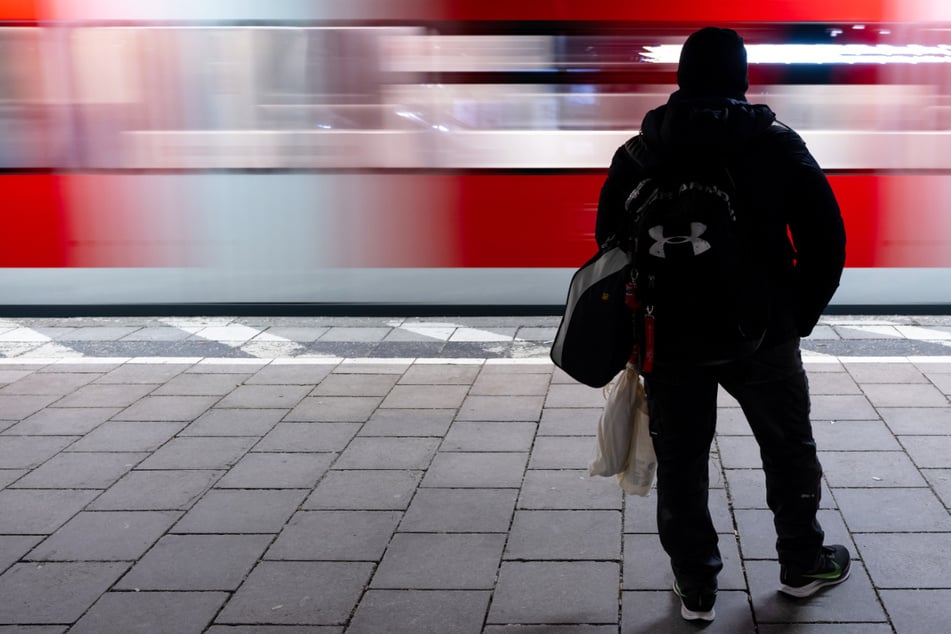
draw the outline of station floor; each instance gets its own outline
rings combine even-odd
[[[656,497],[624,496],[614,479],[588,476],[603,392],[576,383],[551,365],[547,351],[559,320],[552,317],[412,318],[124,318],[0,319],[0,632],[398,633],[583,634],[684,632],[865,634],[946,632],[951,613],[951,317],[931,316],[826,317],[802,348],[812,392],[812,419],[825,473],[820,518],[830,543],[845,543],[855,556],[851,579],[804,601],[778,594],[778,571],[756,444],[735,402],[723,394],[711,463],[711,507],[724,557],[716,621],[704,628],[682,621],[654,519]]]

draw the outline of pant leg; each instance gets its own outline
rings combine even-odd
[[[717,384],[714,376],[706,369],[679,369],[659,368],[644,378],[650,412],[650,425],[657,461],[657,519],[661,543],[670,558],[673,571],[681,589],[687,592],[704,588],[716,588],[716,578],[723,566],[718,546],[718,540],[708,507],[709,467],[709,453],[715,430]]]
[[[802,366],[798,339],[782,345],[759,351],[751,359],[725,367],[718,377],[724,387],[740,404],[759,445],[766,479],[767,504],[773,513],[777,537],[776,547],[780,563],[811,567],[823,542],[824,535],[816,517],[820,502],[822,469],[818,459],[809,416],[810,406],[807,377]]]

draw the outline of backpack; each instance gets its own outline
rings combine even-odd
[[[641,372],[650,373],[655,363],[669,365],[713,365],[728,362],[755,352],[764,337],[768,315],[768,282],[760,232],[755,219],[743,209],[731,171],[725,161],[714,160],[656,167],[636,186],[626,201],[631,233],[632,271],[635,287],[635,327]]]

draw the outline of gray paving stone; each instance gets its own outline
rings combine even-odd
[[[46,408],[7,429],[4,435],[84,435],[119,412],[121,408]]]
[[[218,397],[202,396],[146,396],[113,417],[114,420],[142,421],[194,421],[218,401]]]
[[[880,596],[896,631],[901,634],[919,632],[939,632],[946,631],[951,617],[951,588],[934,589],[880,590]]]
[[[30,369],[26,369],[21,366],[17,366],[17,369],[10,369],[0,368],[0,384],[5,385],[9,384],[31,375],[34,372]]]
[[[827,624],[815,623],[803,623],[799,624],[768,624],[759,626],[759,634],[894,634],[895,631],[889,623],[831,623]]]
[[[482,367],[482,364],[414,364],[400,377],[398,383],[402,385],[447,385],[456,384],[471,385],[478,375]]]
[[[231,346],[203,341],[196,341],[188,345],[188,349],[194,351],[200,351],[199,355],[190,355],[205,357],[185,371],[189,373],[202,374],[206,373],[219,374],[230,373],[239,374],[256,373],[263,368],[268,365],[269,361],[265,359],[242,357],[241,349],[236,349]],[[240,358],[229,358],[236,356]]]
[[[377,409],[363,426],[359,434],[361,436],[414,436],[418,437],[431,436],[444,437],[454,418],[455,410],[451,409]]]
[[[951,469],[925,469],[920,472],[925,478],[932,489],[946,507],[951,506]]]
[[[0,535],[0,573],[19,560],[37,544],[44,538],[40,536],[14,535]]]
[[[251,570],[272,539],[270,535],[167,535],[158,541],[154,547],[130,569],[128,573],[115,585],[115,589],[138,590],[235,590]]]
[[[621,560],[621,546],[622,514],[616,511],[523,511],[516,512],[504,555],[504,559],[528,560]]]
[[[122,341],[144,341],[157,342],[182,341],[192,336],[192,332],[169,326],[153,326],[140,329],[125,336],[120,339]]]
[[[320,336],[320,341],[329,342],[375,342],[380,341],[390,332],[391,328],[367,327],[333,326],[327,332]]]
[[[469,389],[468,385],[396,385],[383,400],[379,407],[386,408],[457,408],[461,406]]]
[[[505,542],[505,534],[441,534],[397,533],[393,538],[371,582],[371,589],[460,590],[492,590]]]
[[[624,536],[624,590],[667,590],[672,587],[673,579],[669,558],[663,550],[657,535],[641,534],[629,534]],[[746,590],[746,581],[737,541],[732,532],[718,535],[720,552],[723,563],[723,569],[718,577],[719,590]]]
[[[366,593],[358,606],[347,631],[351,634],[377,634],[384,631],[390,634],[445,634],[451,632],[455,634],[480,634],[490,598],[490,592],[467,591],[371,590]]]
[[[373,571],[373,563],[347,562],[264,561],[257,566],[227,604],[216,619],[216,623],[229,623],[327,625],[346,623],[358,601]]]
[[[156,450],[185,427],[185,422],[163,422],[107,421],[70,446],[68,451],[93,452],[150,452]]]
[[[210,488],[223,473],[222,471],[197,470],[177,470],[173,471],[132,471],[103,493],[86,510],[184,510],[190,508],[201,495]]]
[[[476,395],[546,395],[550,385],[550,374],[513,374],[481,373],[472,385],[469,394]]]
[[[351,358],[346,359],[334,368],[334,373],[353,374],[389,374],[402,375],[412,364],[412,360],[406,359],[396,359],[376,360],[366,355],[345,355]],[[371,346],[369,350],[375,350],[377,346]]]
[[[556,384],[550,387],[545,403],[545,407],[603,408],[606,401],[604,392],[599,388],[593,388],[580,384],[566,384],[560,385]]]
[[[621,626],[621,631],[633,634],[650,634],[663,632],[665,634],[692,634],[701,630],[696,623],[684,621],[680,614],[680,600],[669,589],[662,591],[623,591]],[[760,631],[754,624],[747,593],[735,591],[719,591],[716,603],[716,620],[708,625],[704,624],[701,631],[711,634],[737,634]]]
[[[142,556],[172,525],[182,514],[176,511],[120,511],[116,512],[80,512],[27,555],[24,559],[34,561],[133,561]]]
[[[926,383],[927,381],[921,370],[911,363],[903,362],[856,363],[845,361],[843,365],[850,375],[861,384],[886,383]]]
[[[312,489],[330,466],[337,455],[330,453],[249,453],[239,460],[217,484],[215,488],[260,489]]]
[[[279,423],[254,447],[253,451],[296,453],[294,452],[337,452],[341,451],[349,444],[360,428],[359,423],[332,423],[328,422],[314,423],[283,423]]]
[[[239,386],[245,380],[250,378],[251,374],[198,374],[192,373],[190,374],[181,374],[164,383],[151,394],[158,396],[224,396]]]
[[[275,426],[289,410],[273,409],[219,409],[215,408],[207,411],[180,432],[179,436],[263,436]]]
[[[256,442],[254,438],[232,437],[209,438],[203,437],[189,437],[187,438],[173,438],[139,465],[140,469],[150,470],[181,469],[227,469],[236,463]]]
[[[108,592],[101,597],[70,631],[79,634],[99,634],[110,631],[127,633],[168,634],[200,634],[212,620],[219,609],[228,598],[228,594],[221,592]]]
[[[825,451],[900,451],[901,447],[888,427],[880,420],[873,421],[814,421],[813,426],[813,432],[818,448]]]
[[[951,407],[911,407],[907,408],[879,408],[879,413],[893,433],[901,435],[930,435],[951,433]]]
[[[846,623],[853,622],[873,623],[887,621],[887,617],[879,602],[862,562],[853,561],[850,577],[846,582],[818,593],[805,600],[792,599],[777,591],[779,583],[779,564],[774,561],[747,561],[746,567],[754,610],[759,624],[778,624],[824,622]]]
[[[332,469],[390,469],[401,470],[426,469],[430,464],[439,446],[439,440],[434,438],[357,437],[352,441],[333,465]]]
[[[5,488],[16,481],[29,471],[26,469],[0,469],[0,489]]]
[[[77,437],[51,436],[0,436],[0,468],[9,469],[31,469],[42,464],[74,442]]]
[[[344,397],[322,396],[305,398],[285,417],[285,421],[318,422],[365,422],[379,405],[381,397]]]
[[[334,368],[336,364],[326,363],[328,364],[270,364],[260,369],[250,378],[244,382],[248,385],[303,385],[312,387],[324,379]]]
[[[76,490],[5,489],[0,491],[0,534],[50,534],[60,527],[98,495],[99,491]]]
[[[387,396],[400,377],[396,375],[380,374],[360,375],[356,374],[331,374],[325,378],[310,392],[311,396]]]
[[[823,373],[816,373],[809,376],[809,389],[811,394],[816,395],[840,395],[844,394],[855,395],[862,394],[862,391],[852,376],[845,372],[825,372]]]
[[[302,505],[302,509],[357,510],[406,510],[422,477],[422,471],[396,470],[364,470],[362,471],[332,471],[324,477],[313,492]]]
[[[542,409],[542,414],[538,429],[538,436],[572,436],[587,435],[596,432],[598,420],[603,408],[547,408]]]
[[[154,390],[156,386],[151,384],[90,384],[79,388],[56,402],[56,407],[128,407]]]
[[[295,514],[266,554],[266,560],[282,560],[378,561],[386,548],[401,518],[402,513],[391,511],[302,511]]]
[[[34,414],[58,399],[58,396],[44,395],[35,396],[29,395],[0,395],[0,411],[5,419],[19,421],[25,419]]]
[[[618,620],[620,566],[612,562],[503,562],[499,575],[498,585],[487,621],[492,624],[540,623],[563,624],[571,623],[588,624],[615,624]]]
[[[500,533],[508,533],[518,493],[516,489],[433,489],[421,488],[416,493],[399,527],[400,532],[453,533],[457,532]]]
[[[13,487],[20,488],[77,489],[104,489],[109,487],[146,457],[147,453],[92,453],[70,452],[57,455],[21,479]]]
[[[0,596],[5,597],[0,603],[0,623],[15,624],[38,624],[73,623],[119,578],[128,567],[127,563],[82,562],[78,563],[48,563],[41,566],[31,563],[16,564],[0,576]]]
[[[656,490],[652,490],[649,497],[642,497],[634,495],[626,495],[624,507],[624,533],[646,533],[657,534],[656,508],[657,504]],[[732,506],[728,500],[727,491],[723,489],[711,488],[709,492],[709,498],[708,505],[716,531],[725,534],[734,532],[733,517],[731,513]]]
[[[878,418],[874,409],[864,396],[848,395],[812,395],[811,400],[811,419],[816,420],[874,420]]]
[[[918,487],[927,485],[913,463],[902,451],[841,451],[833,452],[819,451],[819,457],[827,481],[832,488],[849,487]]]
[[[920,468],[942,468],[948,466],[951,453],[951,437],[947,436],[900,436],[899,440],[904,447],[911,460]]]
[[[540,437],[536,439],[528,466],[529,469],[587,469],[595,454],[596,440],[594,436],[588,437]]]
[[[328,626],[306,625],[302,626],[288,625],[248,625],[244,626],[236,625],[214,625],[205,630],[205,634],[343,634],[345,629],[341,626]]]
[[[307,494],[307,490],[229,490],[213,489],[205,494],[181,519],[175,526],[172,533],[254,533],[259,534],[278,533],[297,509]]]
[[[554,471],[538,470],[526,471],[525,479],[520,495],[517,508],[521,509],[588,510],[600,509],[611,510],[621,510],[622,491],[613,479],[589,477],[587,471],[561,470]]]
[[[440,447],[440,451],[483,452],[526,452],[531,451],[537,425],[529,422],[481,422],[459,421],[452,424]]]
[[[601,626],[593,625],[487,625],[483,630],[483,634],[617,634],[617,625],[605,625]]]
[[[457,420],[470,421],[538,421],[540,418],[544,397],[536,396],[467,396],[464,401],[457,416]]]
[[[764,559],[777,559],[776,545],[776,534],[771,510],[735,510],[737,529],[744,556],[747,560]],[[837,510],[820,509],[817,518],[825,534],[825,544],[843,544],[849,549],[853,559],[860,559],[841,513]]]
[[[70,330],[53,338],[53,340],[67,342],[74,341],[112,341],[120,339],[140,329],[136,327],[102,326],[98,326],[81,327]]]
[[[237,388],[217,403],[217,407],[226,408],[259,408],[264,409],[268,408],[287,409],[294,408],[304,397],[310,389],[310,385],[244,385]]]
[[[948,397],[940,392],[935,386],[928,384],[905,384],[866,384],[862,386],[864,392],[871,403],[877,407],[894,407],[925,406],[942,407],[949,406]]]
[[[719,457],[725,469],[747,469],[761,467],[762,463],[759,451],[759,447],[754,437],[750,436],[721,436],[716,438],[716,447],[719,451]]]
[[[491,452],[477,453],[438,452],[422,481],[421,486],[426,487],[459,488],[517,488],[521,486],[529,454]]]
[[[751,436],[752,432],[742,410],[735,408],[719,408],[717,412],[716,431],[717,436]]]
[[[98,375],[83,373],[54,373],[33,373],[1,388],[0,395],[50,395],[63,396],[96,379]]]
[[[903,531],[926,532],[951,532],[951,517],[944,506],[930,489],[841,489],[834,492],[841,511],[851,530],[858,532],[892,532]]]

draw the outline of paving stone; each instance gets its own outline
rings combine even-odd
[[[617,625],[605,625],[601,626],[593,625],[487,625],[483,630],[483,634],[615,634],[617,630]]]
[[[0,603],[0,623],[16,624],[74,623],[128,568],[128,563],[81,562],[77,563],[48,563],[41,565],[30,563],[16,564],[0,576],[0,596],[5,597]]]
[[[455,410],[451,409],[377,409],[370,417],[359,433],[360,436],[414,436],[418,437],[431,436],[444,437],[454,418]]]
[[[244,385],[237,388],[216,404],[219,408],[270,408],[287,409],[294,408],[304,397],[311,387],[307,385]]]
[[[185,515],[174,527],[173,533],[255,533],[259,534],[278,533],[297,509],[307,494],[307,490],[229,490],[213,489],[205,494]]]
[[[616,511],[523,511],[516,512],[504,555],[505,559],[525,560],[621,560],[621,541],[622,519],[621,513]]]
[[[481,373],[472,385],[469,394],[476,395],[546,395],[550,385],[550,376],[546,374],[511,374]]]
[[[461,488],[517,488],[521,486],[527,461],[528,454],[518,453],[470,453],[438,452],[422,481],[421,486],[426,487]]]
[[[721,436],[716,438],[716,447],[719,451],[719,457],[725,469],[747,469],[761,467],[762,463],[757,442],[753,436]]]
[[[344,626],[328,626],[306,625],[302,626],[288,625],[248,625],[244,626],[236,625],[214,625],[205,630],[205,634],[344,634]]]
[[[255,339],[270,338],[294,341],[297,342],[311,342],[316,340],[322,335],[328,331],[329,327],[303,327],[281,326],[274,326],[269,328],[262,334],[257,336]]]
[[[151,394],[158,396],[171,395],[178,396],[182,395],[193,396],[224,396],[242,384],[244,380],[250,378],[251,374],[193,374],[182,374],[166,382]]]
[[[567,384],[565,385],[552,385],[545,401],[545,407],[603,408],[607,399],[602,389],[589,387],[581,384]]]
[[[663,550],[658,535],[638,534],[629,534],[624,536],[624,589],[649,590],[668,590],[672,587],[673,579],[669,558]],[[718,535],[723,569],[718,577],[719,590],[746,590],[746,581],[738,544],[732,532]]]
[[[261,489],[312,489],[330,466],[337,455],[330,453],[250,453],[242,457],[216,485],[216,488]]]
[[[333,423],[329,422],[313,423],[281,423],[277,424],[254,448],[254,452],[284,452],[288,453],[303,452],[340,452],[349,444],[360,428],[360,423]]]
[[[147,396],[133,404],[114,417],[115,420],[142,421],[194,421],[218,401],[217,397],[201,396]]]
[[[255,443],[254,438],[226,437],[215,438],[195,437],[173,438],[139,465],[139,469],[227,469],[236,463]]]
[[[811,400],[811,419],[816,420],[874,420],[878,418],[874,409],[864,396],[848,395],[812,395]]]
[[[383,408],[456,408],[460,407],[470,387],[466,385],[397,385],[389,393],[379,406]]]
[[[331,373],[336,364],[326,363],[328,364],[270,364],[260,369],[250,378],[244,382],[248,385],[303,385],[313,387]]]
[[[14,486],[20,488],[77,489],[104,489],[109,487],[148,455],[144,453],[88,453],[73,452],[59,454],[18,481]]]
[[[457,532],[500,533],[508,533],[518,492],[514,489],[432,489],[422,488],[417,491],[399,527],[400,532],[453,533]]]
[[[0,467],[7,469],[31,469],[42,464],[74,442],[77,437],[47,436],[0,436]]]
[[[402,385],[447,385],[456,384],[471,385],[478,375],[482,367],[481,364],[428,364],[424,365],[414,364],[400,377],[398,383]]]
[[[185,427],[186,423],[182,422],[159,421],[149,422],[119,421],[107,421],[70,446],[68,451],[93,452],[150,452],[156,450]]]
[[[406,510],[422,477],[422,471],[396,470],[365,470],[363,471],[332,471],[325,476],[302,506],[303,509],[376,510]]]
[[[29,369],[4,369],[0,368],[0,384],[7,385],[30,375],[34,372]]]
[[[398,470],[413,469],[427,469],[439,445],[439,440],[434,438],[420,438],[358,437],[353,440],[333,465],[333,469],[394,469]]]
[[[228,593],[218,592],[108,592],[101,597],[70,631],[77,634],[99,634],[110,631],[132,634],[137,632],[152,634],[201,634],[228,597]]]
[[[823,451],[900,451],[901,447],[888,427],[880,420],[873,421],[815,421],[812,426],[815,440],[819,449]]]
[[[538,429],[538,436],[575,436],[588,435],[596,432],[598,421],[603,408],[547,408],[542,409],[542,414]]]
[[[842,513],[851,530],[858,532],[894,532],[903,531],[926,532],[951,532],[951,520],[945,507],[930,489],[842,489],[835,492],[836,498]]]
[[[352,374],[390,374],[401,375],[413,364],[411,359],[389,359],[381,360],[372,358],[368,355],[355,355],[351,354],[334,368],[333,373]],[[371,351],[376,349],[376,346],[369,348]]]
[[[14,535],[0,535],[0,573],[19,560],[44,538],[40,536]]]
[[[393,538],[371,582],[372,589],[461,590],[492,589],[494,584],[505,541],[505,534],[437,534],[397,533]]]
[[[492,624],[535,623],[565,624],[569,623],[592,624],[615,624],[618,620],[620,566],[612,562],[502,562],[498,583],[487,621]]]
[[[951,507],[951,469],[925,469],[920,472],[925,478],[934,492],[941,500],[945,507]],[[3,476],[0,476],[1,481]]]
[[[481,422],[459,421],[452,424],[440,447],[440,451],[499,452],[513,451],[518,452],[527,452],[531,450],[535,436],[536,424],[527,422]]]
[[[760,625],[758,630],[759,634],[893,634],[895,630],[887,623],[831,623],[827,624],[813,623],[789,624]]]
[[[267,553],[266,560],[293,560],[378,561],[383,554],[401,518],[401,513],[390,511],[301,511],[294,515]]]
[[[154,547],[128,571],[114,588],[132,590],[235,590],[251,570],[272,539],[270,535],[167,535],[158,541]]]
[[[667,634],[693,634],[701,629],[696,623],[683,620],[680,614],[681,602],[669,588],[663,591],[623,591],[622,606],[621,631],[626,633],[651,634],[655,632]],[[761,631],[754,625],[747,594],[743,592],[722,590],[717,594],[716,609],[716,621],[702,626],[702,631],[711,634],[736,634]]]
[[[90,384],[79,388],[56,402],[56,407],[128,407],[154,390],[156,386],[151,384],[140,385],[136,384]]]
[[[89,510],[184,510],[190,508],[201,495],[210,488],[223,473],[222,471],[197,470],[177,470],[173,471],[132,471],[103,493],[89,506]]]
[[[777,559],[775,531],[772,512],[768,510],[751,510],[735,510],[737,530],[745,559]],[[854,560],[859,558],[848,529],[841,513],[837,510],[820,509],[817,518],[825,534],[825,544],[842,544],[849,548]]]
[[[51,534],[98,495],[99,491],[74,490],[5,489],[0,491],[0,534]]]
[[[752,598],[753,608],[759,624],[778,624],[824,622],[846,623],[851,622],[873,623],[886,621],[887,617],[880,604],[862,562],[853,560],[850,577],[846,582],[818,593],[806,600],[791,598],[777,591],[779,583],[779,564],[774,561],[747,561],[746,567]]]
[[[657,534],[656,508],[657,504],[656,490],[652,490],[649,497],[642,497],[634,495],[626,495],[624,507],[624,533],[646,533]],[[734,532],[732,508],[725,489],[710,489],[708,505],[716,532],[724,534]]]
[[[613,479],[589,477],[587,471],[561,470],[554,471],[540,470],[531,470],[526,473],[517,508],[522,509],[564,509],[591,510],[595,509],[620,510],[622,494],[621,490]]]
[[[268,359],[250,358],[238,348],[234,348],[228,345],[201,341],[193,341],[188,346],[189,351],[198,351],[198,355],[188,355],[193,356],[205,357],[185,371],[188,373],[201,374],[207,373],[218,374],[232,373],[241,374],[255,373],[270,363]]]
[[[831,452],[819,451],[819,457],[827,481],[833,488],[850,487],[918,487],[927,485],[913,463],[902,451],[845,451]]]
[[[216,619],[217,623],[230,623],[326,625],[346,623],[361,596],[374,568],[373,563],[349,562],[264,561],[257,566],[227,604]]]
[[[384,631],[390,634],[443,634],[450,632],[457,634],[480,634],[491,593],[474,591],[369,590],[364,596],[356,610],[347,631],[351,634],[377,634]]]
[[[951,436],[902,436],[898,439],[904,447],[908,455],[919,468],[940,468],[948,466],[948,457],[951,453]]]
[[[29,471],[26,469],[0,469],[0,489],[4,488],[15,482]]]
[[[718,437],[727,436],[751,436],[752,432],[742,410],[735,408],[721,408],[717,410],[716,433]]]
[[[900,435],[931,435],[951,433],[951,407],[910,407],[906,408],[879,408],[879,413],[893,433]]]
[[[381,397],[344,397],[322,396],[305,398],[285,417],[285,421],[340,422],[365,422],[379,405]]]
[[[176,364],[136,363],[127,363],[115,369],[96,379],[95,383],[108,383],[131,384],[141,383],[148,384],[162,384],[179,375],[194,364],[188,363]]]
[[[870,402],[877,407],[893,407],[926,406],[943,407],[948,405],[948,397],[943,394],[935,386],[928,384],[905,384],[863,384],[863,390]]]
[[[139,511],[93,512],[84,511],[77,514],[24,558],[33,561],[134,561],[143,555],[174,523],[182,514],[177,511]]]
[[[0,395],[50,395],[63,396],[88,383],[97,378],[95,374],[79,373],[33,373],[1,388]]]
[[[540,417],[544,398],[539,396],[469,396],[464,399],[456,420],[471,421],[538,421]]]
[[[0,395],[0,411],[5,419],[18,421],[25,419],[34,414],[58,399],[58,396],[44,395],[32,396],[34,395]]]
[[[390,332],[391,328],[363,327],[335,326],[330,328],[327,332],[320,336],[319,340],[323,342],[375,342],[380,341]]]
[[[596,438],[592,437],[540,437],[536,440],[529,463],[529,469],[587,469],[595,454]]]
[[[926,383],[927,381],[921,370],[911,363],[899,362],[852,363],[846,360],[843,364],[850,375],[858,382],[862,384],[887,383],[901,383],[905,384],[916,383]]]
[[[71,436],[85,435],[119,412],[121,408],[46,408],[7,429],[4,433],[8,435],[54,435]]]
[[[207,411],[180,432],[179,436],[263,436],[275,426],[289,410],[273,409],[219,409],[215,408]]]
[[[852,376],[845,372],[825,372],[813,374],[809,376],[809,390],[811,394],[816,395],[844,394],[855,395],[862,394],[862,391]]]
[[[358,375],[354,374],[331,374],[322,380],[320,384],[315,387],[309,395],[314,396],[386,396],[391,390],[399,378],[397,375],[377,374]]]
[[[880,595],[896,632],[937,632],[946,631],[951,614],[951,589],[944,588],[938,589],[880,590]]]

